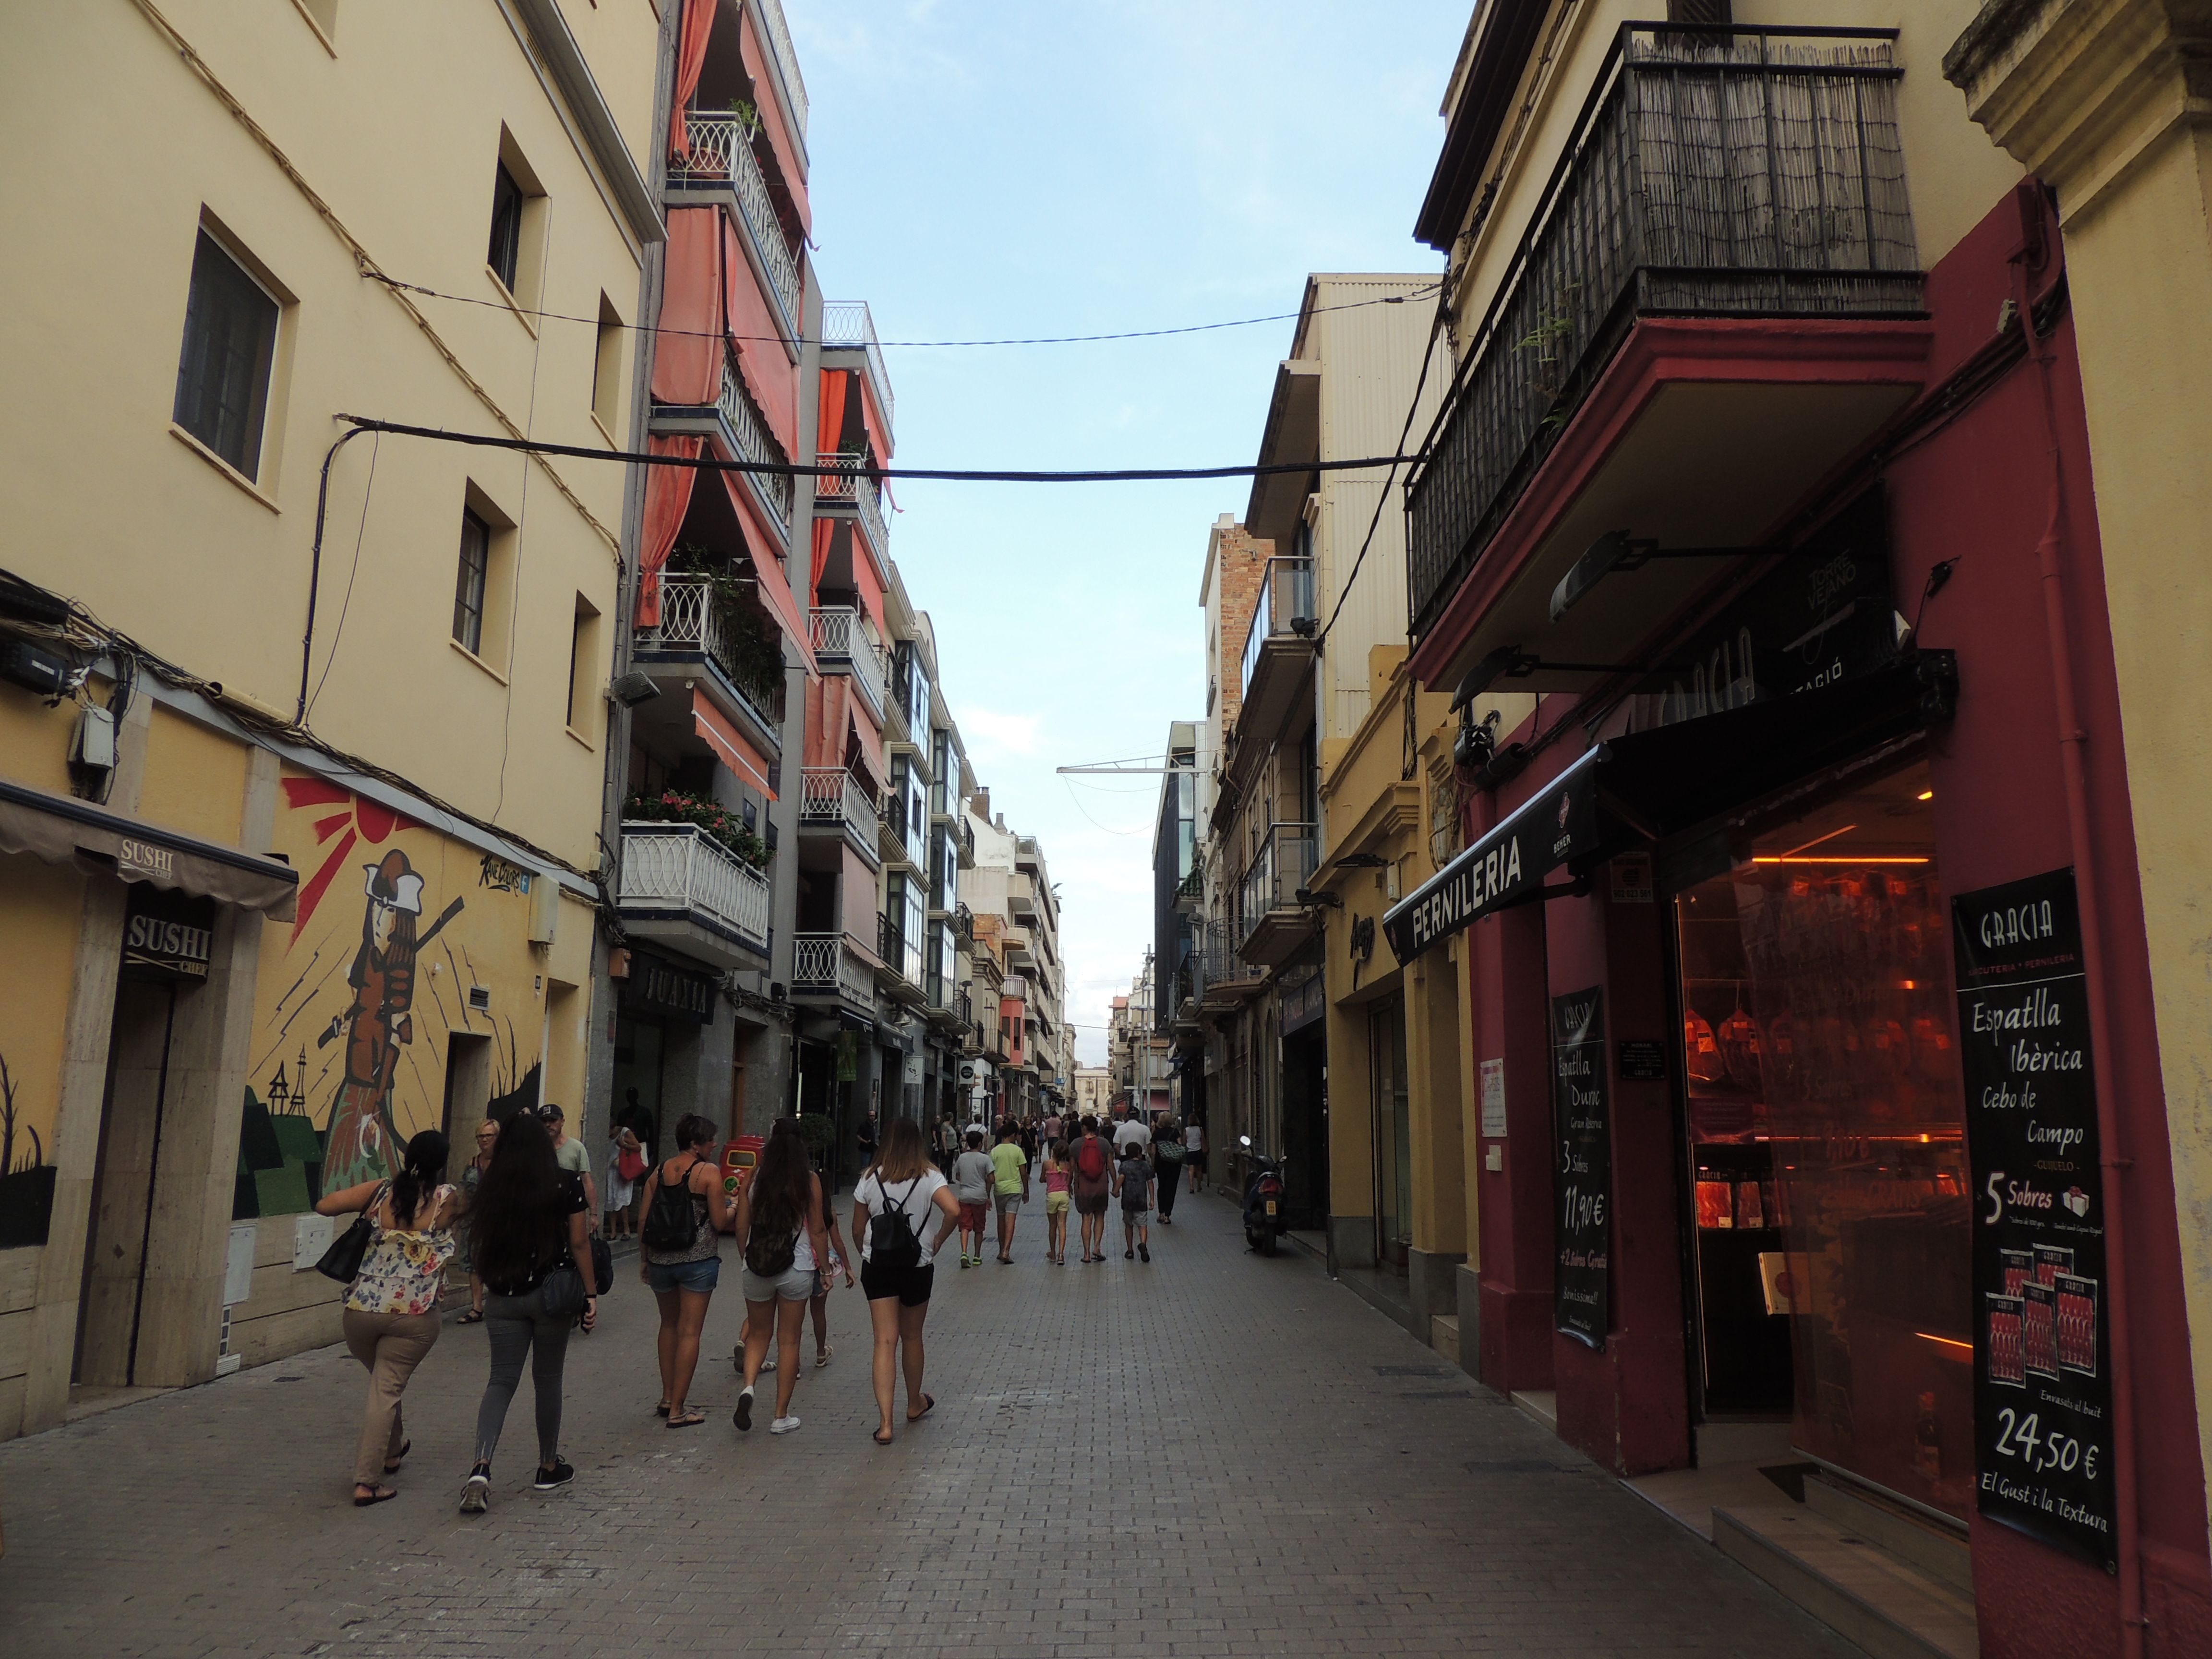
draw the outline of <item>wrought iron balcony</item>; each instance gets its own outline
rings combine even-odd
[[[816,501],[833,507],[854,506],[872,548],[882,560],[889,557],[886,523],[881,507],[879,484],[863,472],[869,464],[867,455],[848,452],[817,453],[815,465],[840,471],[815,477]]]
[[[726,184],[734,197],[750,244],[761,264],[788,337],[797,339],[801,286],[797,258],[785,238],[769,187],[750,145],[754,129],[732,112],[687,112],[684,118],[689,154],[670,156],[667,179],[672,187]]]
[[[818,662],[826,671],[848,672],[857,684],[879,725],[884,720],[886,708],[885,668],[880,648],[871,637],[862,613],[850,607],[825,607],[811,612],[811,643]]]
[[[1920,314],[1923,286],[1909,206],[1898,118],[1894,31],[1658,26],[1625,24],[1468,349],[1407,486],[1409,599],[1413,631],[1424,633],[1470,570],[1639,317],[1892,319]]]
[[[872,861],[878,858],[879,816],[876,805],[857,779],[843,768],[804,768],[799,819],[801,831],[826,830],[842,833],[854,846]]]
[[[867,376],[885,421],[894,417],[894,400],[882,349],[875,331],[868,305],[863,301],[824,301],[822,343],[825,349],[859,349],[866,353]]]
[[[781,86],[793,125],[803,141],[808,121],[808,94],[799,73],[798,61],[780,0],[751,0],[752,9],[763,25],[772,63]]]
[[[627,926],[649,936],[653,922],[688,924],[765,955],[769,946],[770,884],[766,876],[741,860],[695,824],[626,820],[622,826],[623,847],[618,908]]]
[[[785,712],[785,688],[781,674],[769,680],[755,665],[740,657],[716,606],[714,581],[707,576],[689,574],[665,574],[660,583],[660,620],[657,627],[638,629],[635,642],[639,652],[701,655],[714,664],[737,692],[745,699],[769,731],[780,729]]]
[[[862,1013],[872,1011],[875,1004],[875,984],[872,967],[851,940],[841,933],[793,935],[793,995],[805,998],[834,998],[840,1003]]]
[[[1304,910],[1296,896],[1316,868],[1317,851],[1316,825],[1302,823],[1271,823],[1245,872],[1241,885],[1238,948],[1249,961],[1272,961],[1272,954],[1255,954],[1255,946],[1264,949],[1268,943],[1262,935],[1286,923],[1302,937],[1308,929]]]

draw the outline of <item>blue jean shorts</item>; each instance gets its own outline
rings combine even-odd
[[[704,1295],[712,1292],[718,1284],[720,1262],[718,1256],[703,1260],[670,1263],[647,1263],[648,1289],[657,1295],[682,1290]]]

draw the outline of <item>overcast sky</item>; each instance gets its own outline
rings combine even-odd
[[[1262,0],[783,0],[811,102],[807,136],[818,269],[828,299],[866,299],[885,342],[1016,337],[1159,328],[1294,312],[1310,270],[1437,271],[1442,261],[1410,232],[1443,137],[1438,107],[1471,0],[1389,0],[1388,6]],[[1055,766],[1163,754],[1169,721],[1202,715],[1205,689],[1199,586],[1207,529],[1222,511],[1242,516],[1249,485],[1223,482],[1079,486],[904,484],[890,538],[911,597],[935,622],[944,686],[979,777],[1011,830],[1039,836],[1060,894],[1070,1006],[1085,1063],[1103,1061],[1105,1013],[1151,944],[1150,864],[1158,779],[1063,779]],[[966,350],[890,345],[897,462],[916,466],[1050,469],[1223,465],[1251,460],[1291,324],[1279,321],[1165,339]]]

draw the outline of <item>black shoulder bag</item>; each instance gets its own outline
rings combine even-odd
[[[366,1255],[374,1238],[375,1229],[370,1213],[389,1189],[389,1182],[381,1186],[356,1218],[356,1222],[331,1244],[315,1265],[315,1271],[339,1283],[349,1285],[357,1279]]]

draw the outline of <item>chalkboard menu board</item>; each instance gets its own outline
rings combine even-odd
[[[1610,1143],[1608,1090],[1601,987],[1552,999],[1554,1097],[1555,1188],[1558,1200],[1557,1255],[1554,1291],[1555,1329],[1601,1352],[1606,1344],[1609,1247]]]
[[[1953,915],[1969,1157],[1976,1210],[1973,1250],[1978,1506],[1983,1516],[2117,1570],[2103,1195],[2087,992],[2074,873],[2062,870],[1954,898]]]

